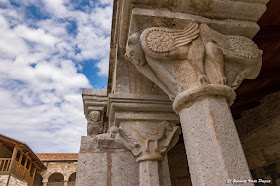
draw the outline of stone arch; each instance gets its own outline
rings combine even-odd
[[[54,173],[53,173],[49,176],[48,181],[49,182],[63,182],[64,180],[64,175],[62,173],[56,172]]]
[[[74,172],[69,176],[68,181],[71,182],[75,182],[76,178],[76,172]]]
[[[36,172],[34,179],[33,186],[42,186],[42,183],[43,179],[42,175],[41,175],[37,173]]]

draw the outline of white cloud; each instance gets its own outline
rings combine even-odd
[[[46,33],[43,29],[40,28],[36,29],[28,28],[28,27],[24,25],[20,25],[13,29],[18,36],[31,42],[35,42],[39,44],[47,45],[51,47],[53,47],[54,44],[58,42],[58,39],[51,35]]]
[[[68,13],[68,12],[65,6],[64,5],[64,0],[43,0],[44,4],[45,4],[46,8],[45,8],[49,13],[58,17],[66,17]]]
[[[103,75],[107,75],[109,68],[109,56],[99,61],[96,65],[100,70],[98,73],[98,75],[103,76]]]
[[[1,40],[0,49],[0,54],[2,57],[2,58],[6,57],[13,58],[20,54],[28,52],[27,51],[27,47],[24,42],[24,41],[17,37],[17,35],[9,29],[9,25],[7,20],[6,20],[4,16],[0,15],[0,26],[1,24],[0,31],[0,42]]]
[[[111,27],[111,22],[110,22],[112,14],[112,8],[109,6],[108,6],[104,8],[99,7],[94,10],[90,15],[90,19],[94,24],[99,26],[103,31],[104,33],[104,30],[108,32],[110,31]]]
[[[25,19],[25,6],[34,4],[38,6],[38,1],[32,0],[25,1],[17,1],[18,4],[24,4],[24,6],[15,7],[7,3],[7,9],[0,8],[0,115],[0,132],[20,140],[27,142],[35,152],[78,152],[79,148],[81,135],[85,135],[86,129],[86,121],[84,117],[81,93],[81,88],[87,88],[91,87],[86,76],[78,72],[83,68],[84,60],[94,60],[98,62],[94,65],[100,70],[96,73],[101,76],[106,76],[108,72],[108,67],[112,3],[110,0],[102,1],[93,5],[93,1],[89,2],[93,7],[85,9],[87,11],[76,10],[70,5],[68,1],[58,0],[45,0],[40,10],[48,15],[48,18],[37,20],[29,18]],[[67,31],[68,19],[77,23],[77,33],[73,34]],[[1,3],[6,1],[0,0]]]
[[[77,40],[81,42],[78,43],[78,45],[81,50],[81,54],[82,58],[87,59],[101,59],[105,56],[109,54],[109,49],[110,39],[109,37],[105,37],[97,36],[91,28],[87,27],[83,27],[83,29],[81,30],[79,30],[79,35],[78,33]]]
[[[37,23],[38,26],[42,29],[54,36],[57,37],[63,37],[63,35],[67,35],[66,29],[65,28],[66,24],[64,23],[59,23],[51,19],[47,19],[43,20],[39,20]]]
[[[103,5],[112,5],[113,1],[111,0],[99,0],[99,2]]]

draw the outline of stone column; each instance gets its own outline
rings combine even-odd
[[[114,139],[114,143],[119,144],[119,146],[131,152],[139,166],[139,171],[136,172],[139,173],[139,183],[136,185],[151,186],[171,186],[167,157],[166,152],[171,148],[177,143],[181,130],[179,126],[179,118],[177,114],[175,114],[172,108],[172,103],[167,96],[154,95],[120,94],[110,94],[109,96],[108,111],[110,131],[110,137]],[[103,138],[99,137],[99,144],[103,146],[112,144],[111,140],[104,135]]]
[[[64,184],[62,185],[67,186],[68,184],[68,180],[63,180]]]
[[[139,164],[139,182],[141,186],[152,186],[156,185],[165,186],[171,186],[171,183],[169,170],[168,159],[166,155],[165,154],[163,161],[141,161]]]
[[[42,183],[43,183],[42,186],[47,186],[48,180],[43,180]]]
[[[162,175],[164,184],[164,186],[170,186],[171,184],[171,178],[169,169],[168,156],[166,156],[168,155],[164,156],[164,159],[160,167],[161,167],[162,171]]]
[[[174,103],[175,110],[179,113],[181,122],[187,156],[193,185],[206,185],[210,184],[217,185],[224,185],[227,180],[230,184],[234,179],[244,181],[246,181],[251,178],[247,163],[234,122],[229,108],[228,101],[232,101],[235,94],[229,87],[222,85],[210,85],[200,87],[197,92],[184,92],[188,95],[182,100],[175,100]],[[206,94],[199,97],[200,98],[195,98],[197,94]],[[219,88],[222,90],[220,93],[216,92]],[[178,104],[178,102],[184,103],[182,105]],[[254,185],[248,183],[246,185]]]
[[[177,143],[179,137],[180,131],[180,127],[166,121],[159,122],[157,121],[136,121],[132,122],[121,122],[119,129],[115,125],[112,129],[112,131],[119,131],[115,138],[118,143],[123,145],[126,149],[131,151],[136,158],[136,160],[139,164],[139,180],[140,186],[162,186],[170,184],[170,180],[166,183],[169,180],[164,180],[162,174],[163,174],[162,162],[165,158],[167,151]]]
[[[138,70],[164,90],[171,100],[174,100],[173,105],[174,110],[180,117],[192,182],[193,186],[214,185],[224,185],[233,181],[246,182],[242,185],[254,185],[247,182],[251,177],[246,160],[232,116],[229,107],[233,102],[236,96],[234,91],[241,83],[243,79],[251,79],[256,78],[260,70],[262,51],[259,50],[252,40],[242,36],[226,35],[222,35],[204,23],[197,23],[189,20],[189,24],[183,29],[173,29],[161,27],[153,27],[145,29],[143,32],[137,32],[131,35],[128,39],[126,50],[126,58],[134,64]]]
[[[159,162],[155,160],[156,161],[151,161],[151,160],[149,161],[143,161],[139,163],[139,179],[140,186],[159,186],[160,184],[159,180],[160,180],[159,176],[159,172],[158,165],[159,167]]]

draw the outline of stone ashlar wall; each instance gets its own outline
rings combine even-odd
[[[123,149],[115,148],[97,148],[97,142],[95,136],[83,136],[82,138],[81,147],[78,160],[77,174],[76,185],[79,186],[115,186],[124,185],[131,186],[135,186],[139,185],[139,171],[138,164],[135,159],[129,151]]]
[[[27,186],[27,182],[20,180],[12,176],[10,177],[9,186]],[[0,175],[0,185],[2,186],[3,184],[3,186],[7,184],[8,176],[9,175]]]

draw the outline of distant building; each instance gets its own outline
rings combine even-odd
[[[0,185],[19,186],[29,186],[33,185],[34,178],[36,174],[36,172],[45,170],[47,168],[40,159],[36,155],[27,144],[18,140],[8,137],[4,135],[0,134]]]
[[[77,165],[78,155],[77,153],[38,153],[36,154],[48,169],[44,170],[43,170],[37,174],[36,174],[33,186],[73,186],[75,185],[76,175],[76,169]]]
[[[76,170],[78,157],[78,153],[39,153],[35,154],[27,144],[18,140],[8,137],[4,135],[0,134],[0,186],[43,186],[74,186],[76,178]]]

